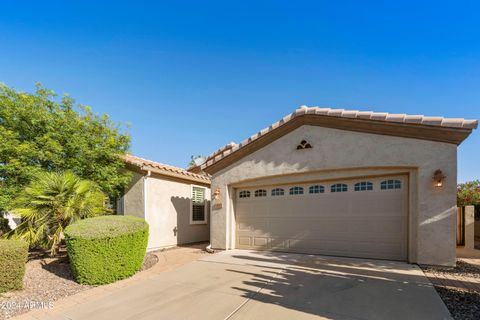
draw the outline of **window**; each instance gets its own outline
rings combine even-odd
[[[324,191],[324,186],[318,185],[314,185],[309,187],[309,193],[312,194],[324,193],[325,189]]]
[[[399,189],[401,189],[401,181],[399,180],[386,180],[381,182],[381,190]]]
[[[241,198],[249,198],[250,196],[250,191],[249,191],[243,190],[245,191],[240,191],[239,196]]]
[[[304,194],[304,190],[303,187],[300,187],[296,186],[291,188],[290,187],[289,194],[292,195],[300,195]]]
[[[373,183],[364,181],[365,182],[359,182],[354,185],[354,190],[357,191],[369,191],[373,190]]]
[[[260,190],[256,190],[254,193],[254,196],[257,197],[266,197],[267,195],[267,191],[263,189],[258,189]]]
[[[271,195],[274,196],[283,196],[284,194],[284,189],[280,188],[276,188],[271,190]]]
[[[338,183],[339,184],[335,184],[331,185],[331,191],[332,193],[337,192],[347,192],[348,190],[348,188],[346,184],[342,184]]]
[[[202,224],[207,222],[206,213],[206,203],[207,205],[206,196],[206,189],[202,187],[192,186],[191,215],[190,224]]]

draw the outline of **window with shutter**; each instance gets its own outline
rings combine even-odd
[[[191,223],[206,223],[206,209],[205,188],[198,187],[192,186],[192,196],[191,219]]]

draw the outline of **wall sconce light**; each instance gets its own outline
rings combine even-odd
[[[434,186],[437,187],[442,187],[443,185],[443,181],[446,177],[440,169],[437,169],[434,173],[433,177],[432,178],[434,182]]]
[[[220,200],[220,189],[217,188],[214,192],[213,197],[214,200]]]
[[[218,210],[222,208],[222,204],[220,188],[219,190],[218,188],[214,191],[212,199],[213,200],[212,209],[214,210]]]

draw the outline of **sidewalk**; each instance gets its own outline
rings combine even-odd
[[[205,244],[197,244],[197,245],[178,247],[163,251],[155,252],[159,260],[158,263],[149,269],[138,273],[131,277],[111,284],[100,286],[80,292],[76,294],[54,302],[52,309],[45,309],[33,310],[10,319],[22,320],[43,319],[48,316],[51,317],[59,314],[66,309],[76,304],[95,299],[99,299],[112,293],[119,288],[122,288],[135,283],[149,279],[160,273],[174,269],[193,261],[197,260],[209,254],[204,251]]]

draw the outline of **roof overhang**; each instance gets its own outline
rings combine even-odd
[[[149,173],[161,178],[166,178],[184,183],[197,184],[205,186],[210,186],[211,182],[209,177],[202,173],[196,173],[190,172],[184,169],[164,164],[127,154],[122,156],[121,156],[125,163],[125,168],[130,171],[136,172],[140,174]]]
[[[210,159],[202,166],[202,170],[209,174],[213,174],[274,141],[301,126],[309,125],[357,132],[426,140],[447,143],[458,145],[468,137],[476,126],[476,122],[472,127],[455,127],[425,124],[374,120],[370,119],[350,118],[343,116],[335,116],[303,112],[299,114],[292,114],[293,117],[287,120],[282,120],[275,125],[265,129],[254,135],[236,147]]]

